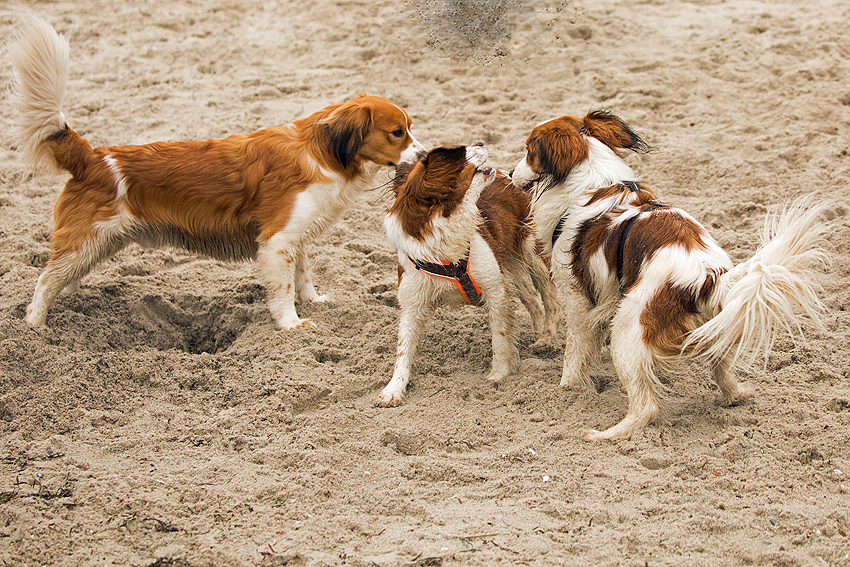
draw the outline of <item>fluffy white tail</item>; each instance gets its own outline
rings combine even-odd
[[[734,367],[749,369],[760,356],[766,363],[777,333],[784,330],[793,338],[804,337],[799,315],[807,316],[816,326],[821,326],[820,317],[823,307],[817,295],[816,277],[811,268],[824,265],[828,260],[823,235],[829,224],[820,219],[824,205],[806,208],[802,198],[778,213],[767,216],[761,237],[761,244],[753,257],[722,276],[718,286],[720,313],[690,333],[685,346],[695,347],[696,355],[718,361],[725,359]]]
[[[65,94],[69,64],[69,48],[67,40],[61,36],[46,22],[28,9],[23,9],[19,12],[22,23],[8,51],[12,61],[14,73],[13,82],[10,88],[10,97],[14,109],[13,130],[28,165],[36,170],[41,164],[54,168],[58,167],[52,153],[43,144],[51,135],[65,128],[65,118],[61,110]]]

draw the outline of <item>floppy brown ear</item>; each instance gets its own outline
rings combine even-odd
[[[464,146],[443,146],[434,149],[423,156],[417,163],[407,166],[401,165],[397,167],[396,188],[406,183],[408,184],[408,193],[414,196],[420,201],[431,202],[442,193],[441,189],[446,180],[456,178],[466,163]]]
[[[447,169],[457,175],[466,165],[466,147],[461,145],[454,146],[444,146],[438,147],[430,151],[426,156],[423,161],[426,171],[426,181],[436,178],[445,179],[447,175]]]
[[[347,169],[354,160],[372,126],[372,114],[370,108],[357,103],[357,98],[334,111],[324,122],[324,128],[328,137],[329,149],[343,169]]]
[[[537,132],[532,133],[527,144],[532,160],[536,161],[536,171],[546,176],[546,184],[552,186],[557,185],[564,181],[573,167],[587,157],[588,153],[587,143],[581,138],[575,119],[568,119],[563,118],[557,120],[553,127]]]
[[[584,119],[583,132],[609,146],[612,150],[625,149],[631,150],[637,153],[647,153],[652,150],[631,127],[614,114],[603,110],[590,112]]]

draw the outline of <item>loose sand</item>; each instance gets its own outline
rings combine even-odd
[[[427,335],[404,406],[374,409],[370,399],[391,376],[398,317],[395,256],[381,229],[389,197],[377,187],[310,248],[318,286],[329,302],[298,306],[319,327],[286,333],[274,329],[253,265],[221,263],[179,251],[128,248],[87,276],[78,292],[56,300],[45,328],[31,329],[21,319],[48,254],[52,206],[66,177],[28,175],[4,127],[0,154],[0,562],[6,565],[248,566],[253,565],[850,565],[850,315],[850,238],[847,202],[850,197],[850,5],[841,0],[653,0],[456,2],[365,0],[298,2],[61,0],[29,4],[72,41],[72,65],[66,111],[70,124],[97,146],[214,138],[282,124],[363,92],[385,96],[410,110],[414,133],[426,146],[486,141],[493,165],[509,169],[522,155],[526,135],[539,120],[609,108],[635,127],[657,151],[627,160],[666,202],[683,206],[706,225],[737,262],[753,253],[766,211],[804,192],[834,198],[833,264],[822,281],[826,329],[810,331],[808,345],[781,340],[765,369],[745,378],[758,393],[751,404],[723,408],[707,369],[695,364],[664,378],[674,393],[657,422],[627,442],[590,444],[578,440],[582,427],[609,427],[624,415],[627,402],[606,356],[594,371],[600,392],[560,389],[561,352],[535,356],[529,316],[517,309],[522,372],[497,386],[484,382],[491,354],[485,312],[472,307],[439,311]],[[9,37],[12,4],[2,2],[3,36]],[[0,64],[4,85],[11,77],[6,56]]]

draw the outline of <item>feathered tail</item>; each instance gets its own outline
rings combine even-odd
[[[62,107],[66,90],[69,61],[69,46],[67,40],[61,36],[46,22],[28,9],[22,9],[19,13],[22,23],[8,50],[13,65],[14,75],[9,95],[15,111],[12,126],[26,162],[34,169],[44,165],[54,169],[62,167],[57,161],[51,148],[44,143],[67,129]]]
[[[785,330],[792,338],[804,338],[800,315],[807,316],[816,326],[822,326],[820,318],[823,307],[817,295],[817,278],[812,268],[824,265],[828,258],[824,246],[824,234],[829,225],[821,219],[825,204],[807,208],[800,199],[778,213],[767,215],[761,237],[761,243],[754,256],[723,275],[716,289],[718,303],[721,309],[717,315],[690,333],[685,344],[685,348],[693,347],[696,355],[718,362],[724,359],[733,367],[749,369],[758,358],[763,357],[766,362],[778,332]]]

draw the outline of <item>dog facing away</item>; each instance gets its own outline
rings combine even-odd
[[[655,368],[673,368],[675,363],[700,357],[713,364],[714,376],[727,404],[749,397],[752,389],[736,382],[733,370],[750,367],[760,354],[766,361],[777,333],[786,330],[794,336],[802,333],[798,315],[805,315],[818,324],[821,305],[815,292],[811,270],[827,260],[822,244],[825,225],[819,221],[823,206],[807,209],[799,203],[767,218],[760,246],[752,258],[736,266],[703,227],[685,211],[660,202],[616,152],[621,149],[645,152],[649,148],[627,124],[610,113],[598,111],[581,118],[565,116],[535,126],[527,140],[527,151],[512,173],[513,183],[531,191],[536,234],[550,251],[554,282],[565,289],[566,345],[561,386],[587,385],[589,365],[602,344],[603,330],[609,329],[612,362],[629,398],[628,413],[621,422],[604,431],[585,431],[585,440],[625,439],[656,419],[659,395],[665,390],[655,375]]]
[[[508,376],[515,368],[517,355],[513,332],[512,287],[516,289],[520,299],[531,315],[534,331],[541,336],[532,349],[551,347],[555,339],[560,313],[556,290],[546,266],[538,253],[538,247],[530,225],[530,198],[512,183],[506,174],[483,166],[488,156],[484,147],[476,145],[442,147],[432,150],[414,164],[403,164],[398,167],[394,188],[396,198],[385,218],[384,224],[388,238],[398,251],[399,279],[398,295],[401,311],[395,369],[391,380],[373,401],[377,406],[392,406],[401,404],[410,376],[412,362],[437,302],[453,305],[466,303],[483,304],[488,311],[493,353],[492,368],[486,379],[497,382]],[[544,306],[541,310],[537,293]]]
[[[69,43],[48,24],[30,11],[22,11],[23,24],[10,51],[14,69],[12,100],[16,115],[15,129],[26,161],[35,168],[42,164],[72,174],[55,204],[50,257],[27,309],[26,320],[31,325],[44,325],[50,305],[61,290],[73,291],[82,277],[101,262],[132,242],[149,247],[176,246],[224,260],[258,259],[261,278],[268,291],[268,306],[278,327],[288,329],[314,324],[297,316],[294,301],[323,301],[313,286],[305,245],[341,217],[362,189],[371,187],[381,166],[394,166],[425,149],[410,134],[411,119],[405,111],[384,98],[362,95],[347,102],[327,107],[291,124],[219,140],[153,143],[145,145],[94,148],[67,124],[62,109],[69,66]]]

